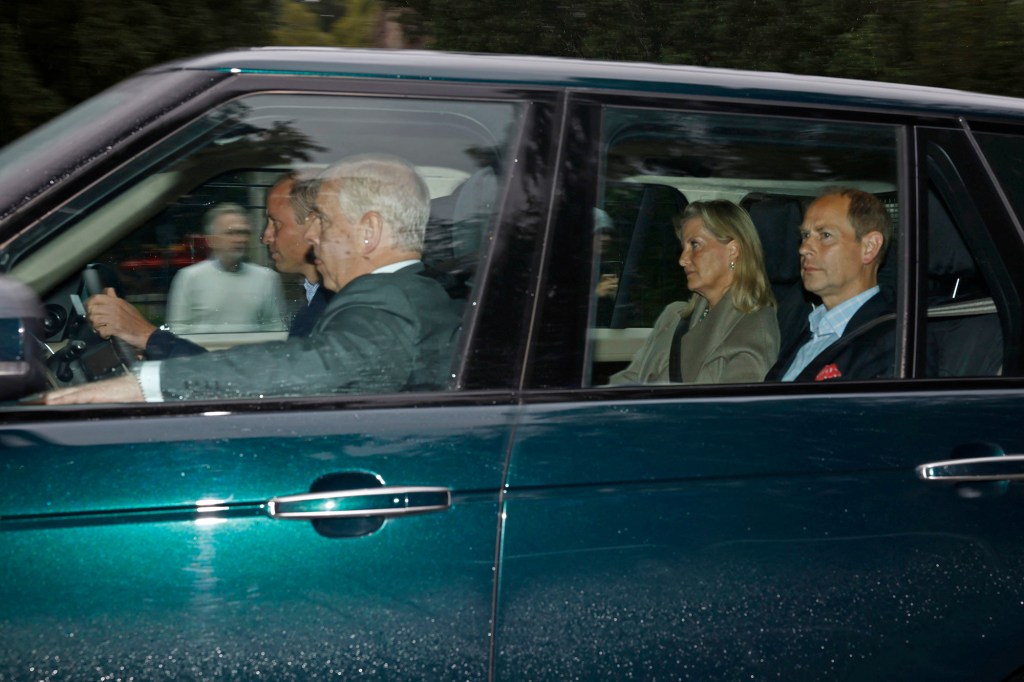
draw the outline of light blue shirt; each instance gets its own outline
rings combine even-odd
[[[319,282],[315,283],[311,283],[308,279],[304,279],[303,284],[305,291],[305,295],[308,306],[312,301],[316,293],[320,286]]]
[[[808,365],[817,356],[841,337],[850,321],[863,304],[879,292],[879,287],[875,286],[841,303],[830,310],[823,305],[815,307],[808,316],[812,338],[800,348],[781,381],[793,381]]]

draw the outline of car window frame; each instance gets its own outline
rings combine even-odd
[[[963,125],[954,127],[920,126],[915,127],[916,144],[919,156],[917,165],[922,175],[918,184],[919,206],[926,207],[929,177],[938,177],[942,186],[938,189],[957,223],[969,227],[963,237],[972,253],[982,252],[1003,266],[990,274],[997,287],[992,293],[997,307],[1015,313],[1007,319],[1000,315],[1005,345],[1003,375],[998,377],[973,377],[977,381],[1010,380],[1024,371],[1024,247],[1019,225],[1013,212],[967,126]],[[910,316],[917,335],[922,336],[926,324],[927,306],[922,297],[927,275],[927,209],[922,208],[917,232],[919,236],[917,260],[925,265],[919,269],[917,283],[922,292],[915,297],[919,308]],[[924,353],[909,356],[914,377],[924,377]],[[988,239],[976,234],[983,229]],[[916,344],[911,352],[924,347]],[[935,155],[936,148],[943,156]],[[970,226],[981,226],[972,231]]]
[[[960,120],[961,125],[966,132],[973,148],[1002,201],[1009,211],[1011,220],[1018,235],[1024,242],[1024,203],[1020,199],[1021,195],[1012,198],[1004,185],[1008,179],[993,162],[987,150],[987,142],[982,144],[981,136],[996,136],[1008,135],[1024,140],[1024,121],[1016,121],[1011,123],[965,117]]]
[[[77,190],[51,205],[51,215],[112,173],[212,109],[239,98],[257,94],[318,94],[391,98],[460,99],[520,102],[525,105],[522,124],[514,141],[513,158],[500,193],[486,255],[482,255],[477,286],[467,308],[454,373],[453,390],[427,393],[369,394],[230,401],[229,410],[272,412],[314,409],[339,409],[449,404],[458,405],[512,403],[520,381],[537,288],[537,265],[550,217],[558,135],[564,99],[561,88],[481,83],[399,81],[395,79],[252,73],[241,73],[218,83],[120,143],[115,152],[84,167],[71,183]],[[54,408],[20,407],[12,410],[0,409],[0,424],[12,419],[95,418],[115,415],[193,414],[225,409],[224,401],[191,401],[171,403]],[[30,238],[35,221],[21,235]]]
[[[927,312],[917,302],[925,274],[919,266],[917,232],[921,213],[920,140],[916,131],[926,126],[938,129],[959,128],[957,117],[944,112],[935,113],[879,111],[859,106],[821,106],[708,98],[571,92],[568,110],[561,177],[573,182],[557,188],[564,200],[557,206],[556,221],[559,226],[547,251],[564,255],[573,251],[568,245],[571,223],[590,219],[579,206],[598,205],[601,111],[602,106],[632,106],[686,110],[701,114],[735,114],[751,116],[789,117],[835,122],[889,125],[897,129],[898,192],[900,196],[899,249],[897,256],[896,363],[897,377],[869,381],[742,384],[694,386],[583,386],[589,363],[586,335],[589,319],[589,292],[583,287],[590,264],[587,258],[562,259],[546,268],[544,287],[557,297],[557,303],[547,296],[548,312],[540,311],[538,325],[544,337],[543,354],[534,347],[529,360],[530,375],[526,385],[534,400],[555,399],[581,399],[673,397],[678,394],[700,396],[812,393],[842,394],[867,390],[929,390],[937,381],[950,382],[957,390],[1003,377],[920,379],[917,365],[922,338],[919,317]],[[579,302],[584,295],[588,298],[586,306]]]

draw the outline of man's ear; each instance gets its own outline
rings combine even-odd
[[[379,247],[383,239],[384,223],[380,214],[375,211],[368,211],[361,219],[359,225],[359,233],[362,239],[361,250],[364,255],[369,255]]]
[[[884,238],[880,232],[873,231],[868,233],[861,238],[862,252],[862,263],[865,265],[877,260],[881,252],[882,247],[884,243]]]

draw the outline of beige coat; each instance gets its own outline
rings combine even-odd
[[[748,383],[761,382],[776,360],[779,352],[780,338],[775,309],[763,308],[751,313],[741,313],[733,305],[728,292],[704,320],[700,320],[708,301],[696,294],[688,301],[679,301],[668,305],[658,318],[650,334],[627,368],[613,375],[610,384],[642,383],[646,384],[669,383],[669,355],[672,338],[680,320],[690,317],[690,327],[680,340],[681,370],[684,383],[702,384],[711,383]]]

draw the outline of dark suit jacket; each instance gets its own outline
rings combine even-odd
[[[441,390],[447,386],[462,313],[438,282],[424,275],[423,266],[416,263],[394,273],[368,274],[353,280],[330,300],[309,337],[240,347],[196,356],[163,361],[160,368],[161,389],[165,400],[229,398],[429,390]]]
[[[178,336],[169,331],[158,329],[151,334],[145,349],[145,357],[149,360],[161,360],[179,357],[187,357],[207,352],[206,348]],[[325,308],[333,293],[321,286],[316,291],[312,299],[295,316],[289,330],[289,337],[302,337],[309,336],[316,321]]]
[[[321,285],[316,291],[310,301],[297,312],[290,326],[289,337],[306,337],[310,335],[318,319],[333,296],[333,292],[326,289]]]
[[[849,380],[893,377],[895,372],[895,327],[894,304],[884,289],[864,303],[851,319],[841,338],[818,354],[794,380],[796,381]],[[801,346],[809,339],[809,322],[805,319],[802,333],[794,337],[780,355],[779,360],[772,368],[767,377],[767,381],[778,381],[782,379]]]

